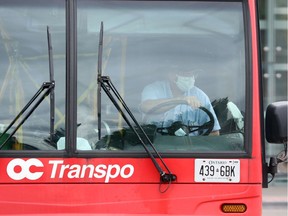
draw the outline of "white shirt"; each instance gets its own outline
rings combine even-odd
[[[178,121],[182,121],[183,124],[191,126],[196,125],[202,125],[209,121],[209,116],[203,111],[197,108],[193,108],[186,104],[180,104],[169,110],[162,114],[152,115],[154,114],[149,114],[149,116],[145,116],[147,123],[152,123],[157,125],[157,127],[169,127],[173,122]],[[173,98],[173,95],[171,89],[170,84],[168,80],[164,81],[157,81],[153,83],[148,85],[143,89],[142,94],[142,102],[146,100],[166,99]],[[183,93],[183,96],[194,96],[200,101],[201,105],[210,111],[214,117],[214,124],[213,131],[217,131],[221,129],[215,113],[208,97],[202,90],[195,86],[188,91]],[[195,132],[189,135],[198,135],[198,132]]]

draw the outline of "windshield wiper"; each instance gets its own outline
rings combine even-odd
[[[53,50],[51,40],[51,35],[49,30],[49,26],[47,26],[47,34],[48,48],[49,66],[50,83],[54,86],[53,87],[50,92],[50,141],[51,143],[54,139],[55,132],[54,132],[55,114],[55,99],[54,88],[55,84],[54,75],[53,54]]]
[[[98,73],[97,82],[98,80],[97,93],[97,108],[98,126],[98,140],[102,139],[101,138],[101,120],[102,122],[101,115],[101,88],[100,81],[102,74],[102,64],[103,46],[103,22],[101,22],[100,33],[99,38],[98,55],[98,67],[97,69]]]
[[[0,146],[0,150],[3,148],[10,139],[23,124],[31,115],[34,111],[50,93],[50,140],[52,143],[54,132],[54,117],[55,109],[54,88],[55,87],[54,74],[53,66],[52,51],[51,40],[50,35],[49,28],[47,25],[48,52],[49,60],[49,64],[50,82],[43,82],[41,86],[38,90],[30,100],[19,113],[12,121],[2,133],[0,136],[0,140],[8,131],[22,115],[26,114],[23,118],[14,129]]]
[[[16,132],[31,115],[34,111],[42,102],[45,98],[45,97],[49,95],[54,88],[54,83],[50,82],[44,82],[37,92],[35,94],[25,106],[2,133],[0,136],[0,140],[7,132],[15,123],[26,111],[28,112],[18,124],[6,139],[0,146],[0,149],[2,149],[8,141]],[[29,107],[31,108],[29,109],[31,110],[27,111]],[[33,105],[32,104],[35,101],[36,101]],[[33,106],[31,107],[30,107],[31,105]]]
[[[98,63],[98,97],[102,97],[101,96],[101,89],[103,89],[109,98],[121,115],[128,125],[133,131],[144,148],[146,152],[151,159],[153,163],[160,175],[160,181],[165,183],[169,183],[177,179],[176,175],[171,173],[171,172],[163,160],[161,156],[151,141],[146,133],[138,122],[121,96],[113,84],[109,76],[102,76],[102,61],[103,39],[103,22],[101,22],[99,42]],[[165,168],[167,173],[162,169],[160,165],[155,158],[151,151],[148,149],[147,144],[149,144]],[[139,133],[129,120],[128,115],[136,126],[144,136],[146,143],[144,142]],[[98,103],[98,118],[101,118],[101,104]],[[100,134],[99,141],[101,137],[100,129],[101,131],[101,123],[99,119],[98,120],[98,133]],[[123,112],[126,111],[128,116]],[[102,101],[98,98],[98,102]]]

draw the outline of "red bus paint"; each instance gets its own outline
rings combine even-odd
[[[221,1],[106,1],[65,0],[54,3],[30,0],[20,3],[13,0],[0,5],[0,21],[1,43],[3,48],[1,75],[3,79],[0,100],[1,109],[0,116],[1,131],[0,146],[0,215],[193,215],[261,215],[262,201],[262,188],[267,186],[268,174],[275,175],[275,163],[265,163],[264,128],[262,100],[257,7],[257,0]],[[218,136],[206,136],[205,132],[191,131],[189,123],[170,133],[173,125],[153,127],[140,119],[157,118],[144,110],[144,100],[135,99],[148,82],[148,78],[159,78],[157,70],[174,70],[176,63],[178,71],[172,72],[180,77],[190,65],[190,61],[199,68],[193,69],[193,79],[199,75],[199,83],[216,102],[210,101],[216,113],[210,133],[219,132]],[[43,59],[46,47],[42,48],[43,28],[49,24],[52,35],[47,27],[50,56],[54,55],[55,77],[54,81],[53,58],[49,60],[51,81],[42,83],[43,101],[35,106],[33,84],[23,85],[27,81],[15,68],[21,68],[34,80],[46,80],[47,73],[39,73],[39,68],[48,67]],[[287,102],[279,102],[266,111],[274,119],[265,121],[269,142],[280,143],[287,147],[287,135],[280,130],[288,125],[280,120],[287,112]],[[116,88],[129,106],[122,117],[119,110],[112,110],[113,103],[103,95],[112,89],[116,80]],[[149,139],[142,134],[129,130],[129,123],[125,124],[123,118],[130,111],[135,114]],[[26,118],[22,116],[27,99],[24,93],[33,99],[29,105],[34,106],[35,112]],[[20,110],[20,115],[15,120],[16,125],[24,118],[24,124],[11,133],[16,126],[8,126]],[[42,106],[44,98],[55,93],[56,103],[54,108],[52,96],[48,107]],[[93,122],[87,128],[79,123],[92,113]],[[221,114],[229,105],[231,118],[221,122]],[[232,102],[217,110],[216,103],[226,97]],[[21,15],[14,18],[20,22],[20,27],[10,18],[16,13]],[[15,82],[19,85],[13,89],[7,87]],[[122,98],[114,103],[123,106]],[[7,100],[1,99],[8,89]],[[31,49],[24,47],[28,40]],[[215,127],[218,121],[222,129]],[[66,73],[62,72],[66,64]],[[158,95],[156,89],[152,95]],[[109,78],[101,74],[108,74]]]
[[[152,172],[153,166],[149,159],[85,159],[39,158],[43,165],[38,166],[32,165],[29,169],[31,173],[25,172],[26,176],[19,180],[15,180],[8,174],[2,176],[1,183],[1,191],[6,194],[5,198],[6,202],[2,207],[2,213],[10,213],[12,209],[19,209],[20,214],[23,210],[26,213],[45,213],[50,212],[53,205],[53,212],[80,213],[123,214],[136,214],[141,207],[141,213],[146,214],[168,214],[173,214],[184,215],[191,211],[195,214],[211,214],[209,207],[214,209],[214,214],[221,214],[221,210],[219,206],[224,202],[244,202],[248,206],[253,205],[249,212],[258,212],[261,207],[261,194],[262,189],[261,184],[251,184],[252,179],[247,172],[242,171],[243,173],[240,180],[241,184],[237,184],[232,186],[228,184],[203,184],[195,183],[193,169],[193,160],[189,159],[167,159],[167,164],[174,170],[181,168],[181,170],[191,170],[178,175],[177,183],[169,185],[165,184],[159,186],[159,177],[156,172]],[[75,164],[82,168],[86,165],[94,165],[94,167],[105,164],[107,167],[118,164],[122,168],[129,163],[134,169],[134,173],[130,176],[131,170],[128,171],[124,177],[120,175],[109,179],[109,182],[105,182],[106,174],[103,178],[89,177],[88,171],[84,177],[81,177],[81,169],[75,168]],[[241,170],[249,170],[249,165],[248,160],[241,160]],[[39,179],[31,180],[28,179],[31,174],[43,173]],[[1,167],[9,167],[8,165],[13,159],[3,159]],[[27,158],[20,163],[22,171],[27,169]],[[63,172],[59,164],[56,169],[56,162],[63,161],[62,165],[69,168]],[[16,173],[20,173],[19,167],[14,167]],[[166,187],[170,187],[167,192],[161,193]],[[115,168],[110,175],[116,176]],[[15,190],[21,191],[21,193],[14,193]],[[144,167],[140,164],[148,164]],[[79,176],[76,170],[79,170]],[[145,208],[148,204],[149,208]],[[218,206],[217,210],[214,206]]]

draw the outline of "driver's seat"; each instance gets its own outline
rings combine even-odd
[[[218,121],[221,127],[220,134],[235,133],[241,132],[242,134],[244,127],[244,118],[241,112],[236,105],[232,102],[228,100],[228,97],[224,98],[223,98],[216,100],[215,99],[212,103],[213,108],[218,119]]]

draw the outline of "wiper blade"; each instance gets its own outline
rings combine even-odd
[[[102,66],[102,57],[100,56],[98,59],[98,96],[101,96],[100,90],[103,89],[111,101],[117,109],[121,115],[128,125],[133,131],[144,148],[160,175],[160,181],[165,183],[169,183],[176,180],[177,178],[175,174],[172,174],[168,167],[146,133],[138,122],[121,96],[113,84],[109,76],[102,76],[102,71],[100,67]],[[152,148],[154,152],[160,160],[165,169],[166,169],[167,173],[163,170],[152,153],[148,148],[145,143],[136,129],[129,120],[128,115],[136,126],[144,136],[145,139]],[[103,55],[102,54],[103,38],[103,22],[101,22],[100,36],[99,43],[99,51],[98,55]],[[98,117],[101,116],[101,108],[98,111]],[[101,125],[99,127],[99,118],[98,121],[98,133],[100,129]],[[127,112],[128,116],[125,114],[124,110]],[[98,108],[102,106],[98,104]],[[102,137],[99,137],[99,141],[100,139]],[[98,98],[98,102],[100,101]],[[122,106],[124,109],[123,111]]]
[[[102,139],[101,138],[101,102],[101,86],[99,82],[100,79],[102,75],[102,65],[103,41],[103,22],[101,22],[100,32],[99,37],[98,56],[98,69],[97,67],[98,74],[98,78],[97,97],[97,108],[98,126],[98,140]]]
[[[49,26],[47,26],[47,32],[48,50],[49,64],[49,68],[50,82],[55,86],[54,74],[53,55],[53,50],[51,40],[51,35],[49,30]],[[51,143],[54,139],[55,132],[54,132],[55,114],[55,99],[54,88],[52,88],[50,94],[50,141]]]

